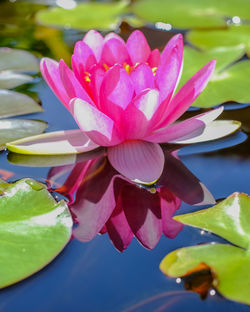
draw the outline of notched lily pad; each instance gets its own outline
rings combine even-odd
[[[121,15],[127,13],[127,9],[128,1],[120,1],[118,2],[90,2],[78,4],[75,8],[71,9],[58,8],[58,7],[42,10],[38,13],[36,17],[36,21],[40,24],[47,26],[58,27],[70,28],[82,30],[96,29],[103,30],[112,30],[116,28],[121,21]]]
[[[0,289],[17,282],[27,277],[36,272],[49,263],[64,247],[70,238],[72,225],[72,220],[66,204],[63,200],[57,203],[47,190],[45,185],[31,179],[23,179],[11,184],[1,181],[0,186],[1,195],[0,200],[0,233],[1,237],[0,248]]]
[[[36,120],[18,119],[0,119],[0,150],[4,148],[6,143],[15,140],[23,138],[28,136],[42,134],[40,133],[44,132],[48,125],[45,122]]]
[[[223,201],[211,208],[184,215],[176,216],[174,219],[188,225],[204,229],[212,232],[226,239],[237,246],[222,244],[208,244],[178,249],[167,255],[162,261],[159,268],[166,274],[173,277],[181,276],[181,277],[200,270],[203,264],[209,267],[214,277],[213,286],[223,295],[229,299],[241,302],[250,305],[249,291],[250,281],[250,273],[249,269],[250,261],[250,230],[249,226],[250,220],[250,196],[240,193],[234,193]]]
[[[31,72],[35,73],[39,72],[39,64],[38,60],[34,55],[27,51],[23,50],[16,49],[12,49],[7,47],[3,47],[1,48],[0,49],[0,71],[5,70],[9,70],[17,72]]]
[[[35,101],[30,97],[24,94],[22,94],[18,92],[8,90],[0,89],[0,118],[2,118],[21,115],[39,112],[43,111],[42,107]]]
[[[187,1],[185,0],[139,0],[132,6],[133,13],[146,21],[155,23],[156,22],[162,22],[170,24],[175,28],[187,29],[194,28],[207,28],[226,27],[228,18],[236,16],[245,20],[250,20],[250,4],[248,0],[238,0],[237,2],[233,0],[219,0],[221,1],[213,0],[208,1],[192,0]]]
[[[193,105],[200,107],[210,107],[231,101],[242,103],[250,103],[250,95],[248,91],[249,86],[250,66],[250,60],[237,61],[244,55],[244,47],[233,47],[219,48],[201,52],[186,46],[184,52],[184,65],[183,74],[179,86],[181,86],[199,70],[203,66],[211,60],[216,58],[217,62],[216,68],[207,86],[195,101]]]

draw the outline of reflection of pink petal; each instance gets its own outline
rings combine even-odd
[[[214,203],[214,198],[206,187],[201,183],[199,179],[192,174],[180,160],[175,158],[171,154],[166,151],[165,154],[165,163],[163,173],[158,182],[157,183],[166,187],[178,197],[185,202],[191,205],[212,204]]]
[[[114,121],[93,106],[86,102],[80,99],[74,98],[76,99],[71,100],[70,105],[70,109],[78,125],[89,137],[93,141],[97,144],[101,146],[106,146],[118,144],[122,141],[121,140],[118,131],[115,126]]]
[[[67,108],[69,108],[69,103],[70,99],[64,88],[64,86],[62,83],[59,72],[59,63],[49,58],[43,58],[41,61],[40,66],[41,72],[44,78],[52,90]]]
[[[84,35],[83,42],[84,42],[91,48],[94,53],[97,60],[99,62],[102,49],[103,42],[104,40],[101,34],[98,32],[94,30],[89,30],[85,36]]]
[[[171,123],[178,119],[188,108],[194,101],[206,86],[214,70],[216,62],[215,60],[212,60],[195,74],[177,93],[171,101],[167,109],[167,116],[163,122],[163,126],[167,124]]]
[[[135,180],[140,181],[144,183],[151,183],[159,178],[162,172],[164,164],[164,156],[163,152],[161,148],[158,144],[142,141],[127,141],[116,146],[110,147],[108,149],[108,158],[112,166],[120,173],[126,177],[131,180]]]
[[[134,87],[136,94],[142,93],[141,92],[145,89],[153,89],[154,87],[154,77],[152,71],[152,70],[148,65],[144,64],[140,64],[133,69],[130,74],[130,77],[134,86]]]
[[[172,217],[177,209],[179,208],[181,204],[181,200],[171,193],[167,188],[163,187],[160,190],[161,205],[162,223],[163,232],[167,237],[171,238],[175,238],[178,233],[182,230],[183,226],[182,224],[172,219]]]
[[[117,63],[121,64],[130,62],[129,61],[129,56],[124,42],[115,38],[113,38],[107,41],[104,43],[101,56],[101,63],[103,63],[108,66],[112,66]]]
[[[134,234],[137,238],[145,247],[150,249],[154,248],[160,239],[162,231],[160,199],[158,194],[152,194],[148,191],[143,189],[138,189],[138,187],[134,185],[128,185],[123,188],[121,196],[122,198],[122,205],[128,222]]]
[[[135,30],[129,37],[126,44],[133,66],[137,63],[146,63],[146,62],[150,55],[151,51],[146,39],[142,32],[138,30]]]
[[[122,204],[122,200],[121,196],[118,196],[116,203],[116,207],[111,216],[106,224],[107,230],[110,238],[115,246],[119,251],[123,251],[128,247],[131,242],[133,238],[133,232],[132,232],[125,216]]]
[[[77,218],[79,224],[73,231],[74,236],[81,241],[88,241],[94,238],[98,232],[100,232],[112,213],[116,205],[115,197],[113,188],[114,172],[106,163],[105,158],[100,158],[86,171],[81,185],[78,189],[75,202],[71,206],[72,211]],[[97,175],[95,174],[100,172],[103,174]]]

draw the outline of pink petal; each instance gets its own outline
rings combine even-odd
[[[95,55],[97,61],[99,62],[101,54],[102,48],[102,47],[104,40],[101,34],[98,32],[94,30],[89,30],[85,36],[84,35],[83,42],[84,42],[91,48]]]
[[[78,41],[75,45],[74,49],[74,53],[72,57],[72,67],[75,74],[79,81],[84,82],[84,78],[89,70],[93,65],[97,63],[95,56],[93,52],[89,47],[87,44],[82,41]]]
[[[184,225],[174,220],[172,217],[177,209],[179,209],[181,202],[179,198],[177,197],[166,188],[162,187],[160,190],[161,206],[162,222],[162,226],[163,232],[167,237],[171,238],[175,238],[178,233],[182,230],[183,226]]]
[[[95,103],[97,108],[100,108],[100,89],[105,73],[105,71],[103,67],[99,65],[94,65],[89,71],[91,79],[89,83],[89,89],[93,99]]]
[[[101,110],[107,115],[111,118],[118,123],[120,122],[121,116],[123,112],[127,107],[131,101],[133,96],[134,90],[131,80],[128,74],[124,68],[119,65],[115,65],[110,69],[106,72],[100,89],[101,101]]]
[[[147,61],[147,62],[151,68],[158,67],[160,65],[161,59],[161,55],[158,49],[154,49],[149,56],[148,60]]]
[[[117,199],[116,206],[111,216],[107,222],[106,225],[109,236],[111,240],[115,246],[119,251],[123,251],[128,247],[131,242],[133,238],[133,233],[131,230],[126,218],[122,205],[122,199],[120,195]]]
[[[181,71],[183,59],[183,39],[181,33],[171,38],[171,39],[166,46],[162,53],[161,58],[161,63],[158,68],[156,72],[156,84],[159,89],[161,93],[161,100],[168,103],[171,98],[176,87],[177,83],[179,79],[179,75]]]
[[[82,129],[92,141],[101,146],[108,146],[118,144],[121,142],[121,139],[118,131],[114,123],[114,121],[100,111],[89,103],[77,98],[71,100],[70,105],[70,110],[76,121],[80,129]]]
[[[157,183],[166,187],[172,192],[179,198],[185,202],[191,205],[198,205],[213,204],[215,203],[214,199],[212,195],[206,187],[202,184],[198,178],[194,176],[182,162],[170,154],[169,152],[165,151],[165,163],[163,173]]]
[[[130,74],[130,77],[134,86],[134,87],[136,94],[138,94],[142,92],[145,89],[150,88],[148,89],[153,89],[154,87],[154,77],[152,71],[152,70],[148,65],[144,64],[140,64],[133,69]]]
[[[127,141],[115,146],[108,148],[108,158],[111,164],[116,170],[129,179],[133,181],[139,181],[143,183],[151,183],[158,179],[162,172],[164,164],[164,154],[161,148],[158,144],[142,141],[138,141]]]
[[[162,124],[166,125],[173,122],[179,118],[188,108],[194,101],[206,86],[214,70],[216,64],[216,60],[212,60],[194,75],[177,93],[171,101],[167,109],[167,116],[164,120]]]
[[[124,112],[123,116],[123,120],[124,124],[123,123],[124,134],[127,139],[144,139],[145,136],[152,132],[152,128],[154,124],[153,117],[158,108],[159,104],[159,93],[156,89],[151,90],[147,89],[137,96],[131,104],[127,108]]]
[[[129,62],[129,57],[125,43],[115,38],[109,39],[111,40],[106,41],[103,47],[101,56],[101,60],[100,62],[105,64],[108,66],[112,66],[117,63],[121,64],[122,65]]]
[[[122,204],[127,220],[134,234],[137,238],[146,248],[153,249],[159,241],[161,236],[162,231],[161,218],[161,212],[160,199],[158,194],[152,194],[148,191],[144,189],[140,189],[134,185],[129,184],[122,189],[121,197]]]
[[[43,58],[40,63],[40,68],[44,79],[45,79],[47,83],[55,94],[66,107],[67,108],[69,108],[69,103],[70,99],[65,89],[60,77],[59,70],[59,63],[49,58]]]
[[[145,63],[148,59],[151,52],[150,48],[144,35],[141,31],[137,30],[135,30],[129,37],[126,44],[127,45],[127,49],[129,53],[133,66],[137,63]]]
[[[105,37],[104,40],[106,43],[108,40],[115,39],[119,40],[120,42],[125,43],[124,41],[120,36],[113,32],[108,33]]]
[[[59,69],[61,80],[68,95],[70,99],[77,97],[94,105],[93,101],[92,100],[82,86],[74,74],[65,63],[63,60],[60,60],[59,65]]]
[[[100,232],[112,213],[116,205],[113,183],[114,177],[114,172],[110,166],[105,160],[105,158],[100,158],[96,160],[95,164],[89,167],[85,174],[85,181],[78,189],[75,202],[71,206],[71,210],[77,218],[79,224],[73,231],[74,236],[81,241],[88,241],[94,238],[98,232]]]
[[[162,143],[183,141],[188,139],[193,138],[201,134],[205,128],[207,124],[208,124],[218,117],[223,111],[223,107],[218,108],[202,114],[200,114],[185,120],[158,130],[153,134],[144,139],[153,142]]]

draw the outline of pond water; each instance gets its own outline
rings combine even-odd
[[[217,236],[185,226],[175,239],[170,239],[162,235],[160,242],[153,250],[146,250],[135,238],[123,253],[118,252],[110,241],[108,235],[99,235],[89,242],[83,243],[75,239],[70,242],[59,256],[44,269],[23,281],[0,291],[0,310],[5,312],[22,311],[110,311],[114,312],[123,311],[226,311],[230,312],[241,311],[250,311],[248,306],[227,300],[214,291],[210,291],[206,299],[202,301],[198,293],[185,291],[183,284],[176,280],[165,277],[159,269],[159,264],[163,257],[171,251],[181,247],[194,245],[212,241],[225,242]],[[250,106],[235,106],[223,112],[222,119],[235,119],[241,121],[243,132],[233,134],[228,138],[211,143],[200,144],[193,148],[187,147],[180,151],[181,159],[188,169],[204,183],[214,196],[216,200],[224,198],[236,191],[250,193],[249,182],[250,159],[249,140],[244,133],[250,130]],[[61,54],[68,55],[72,50],[73,44],[85,34],[79,31],[65,30],[64,32],[39,26],[35,26],[32,22],[32,14],[22,13],[17,13],[19,3],[3,2],[7,13],[12,17],[8,23],[3,19],[0,31],[0,45],[28,49],[40,56],[47,55],[57,59]],[[47,131],[52,131],[77,128],[75,121],[41,78],[37,78],[36,83],[29,85],[29,90],[37,93],[45,112],[29,115],[28,118],[43,120],[47,122],[49,126]],[[8,152],[4,151],[0,153],[1,162],[0,173],[10,181],[14,181],[23,177],[32,177],[41,181],[46,180],[51,167],[32,167],[16,165],[8,161]],[[152,47],[162,47],[172,34],[166,32],[144,27],[143,29]],[[194,211],[197,207],[182,203],[178,214]],[[125,39],[131,30],[125,27],[121,34]],[[56,46],[53,46],[53,39],[58,48],[57,55],[55,55]],[[185,117],[194,113],[190,111]],[[49,34],[43,36],[46,30]]]

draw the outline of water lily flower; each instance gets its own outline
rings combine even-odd
[[[165,163],[162,175],[155,186],[143,187],[133,182],[121,175],[111,166],[106,157],[102,155],[90,160],[81,161],[74,165],[70,165],[55,167],[51,169],[48,175],[48,180],[53,182],[60,183],[60,176],[68,171],[70,172],[62,186],[55,190],[65,196],[69,199],[69,207],[77,223],[73,230],[74,237],[81,241],[86,242],[91,240],[99,233],[103,234],[107,233],[116,248],[121,251],[125,250],[129,245],[135,236],[144,247],[151,249],[155,247],[161,237],[162,233],[169,238],[173,238],[182,230],[182,224],[175,221],[172,217],[175,212],[180,206],[182,200],[192,205],[209,204],[214,203],[214,198],[206,188],[184,165],[177,157],[176,155],[164,150]]]
[[[146,39],[140,31],[136,30],[129,37],[126,43],[118,35],[111,33],[104,37],[94,30],[90,30],[81,41],[76,42],[72,59],[72,71],[61,59],[59,63],[49,58],[43,58],[41,62],[41,71],[44,78],[57,96],[72,114],[81,131],[77,132],[64,132],[59,135],[64,136],[68,144],[61,153],[71,152],[76,153],[89,151],[100,146],[106,148],[108,158],[113,167],[123,175],[131,180],[146,183],[152,183],[160,177],[164,166],[164,154],[160,144],[170,142],[178,143],[200,135],[209,124],[222,112],[223,108],[216,109],[179,122],[177,120],[190,106],[205,87],[215,67],[215,60],[211,61],[200,70],[176,92],[177,85],[181,75],[183,62],[183,39],[181,34],[175,35],[168,43],[161,54],[158,49],[151,51]],[[13,148],[11,144],[7,145],[9,149],[21,153],[40,153],[46,153],[38,143],[51,142],[52,135],[47,142],[39,137],[38,141],[24,141],[24,145]],[[51,145],[52,153],[58,153],[57,144]],[[74,148],[67,150],[69,143]]]

